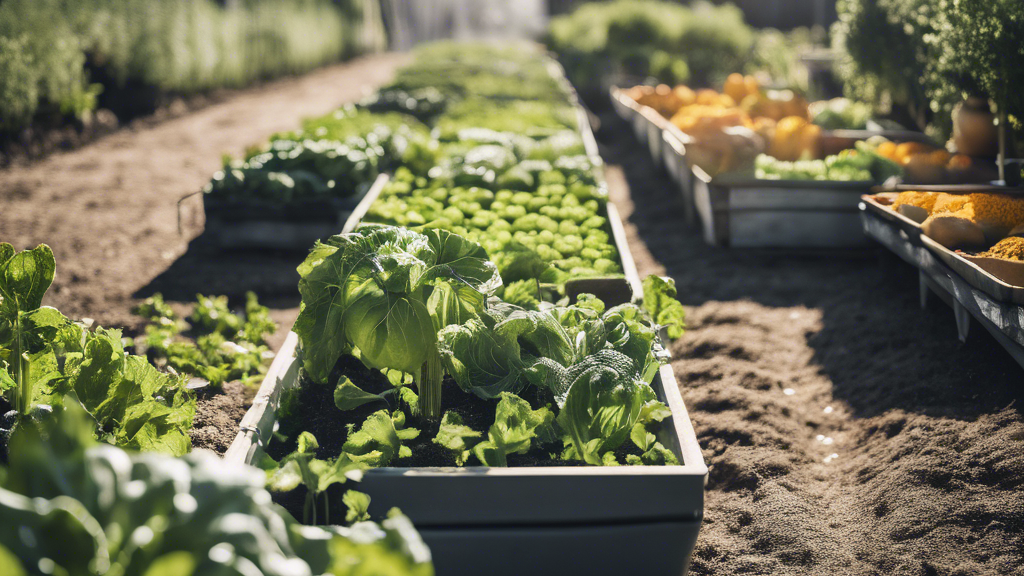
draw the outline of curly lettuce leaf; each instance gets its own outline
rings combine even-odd
[[[488,431],[488,439],[475,445],[472,451],[484,466],[501,467],[507,466],[507,454],[524,454],[530,450],[532,440],[538,436],[538,430],[554,425],[555,416],[546,406],[534,411],[529,403],[513,394],[502,392],[496,411],[495,421]]]
[[[644,307],[654,321],[660,326],[665,327],[669,338],[674,340],[679,338],[685,333],[685,310],[677,298],[677,292],[674,279],[651,275],[643,279]]]
[[[654,398],[654,393],[648,384],[636,378],[633,360],[616,350],[602,350],[569,369],[571,384],[564,403],[558,416],[558,423],[566,433],[578,457],[590,464],[603,465],[602,455],[617,448],[628,438],[646,403]]]
[[[457,465],[462,466],[467,462],[473,447],[482,440],[483,433],[472,429],[464,424],[462,419],[457,413],[447,412],[443,416],[437,436],[432,441],[454,453]]]

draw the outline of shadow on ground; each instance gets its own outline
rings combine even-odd
[[[306,256],[306,252],[262,250],[221,250],[215,247],[204,234],[190,241],[187,251],[148,284],[133,294],[133,298],[145,298],[159,292],[169,301],[193,301],[198,293],[226,295],[233,301],[244,301],[245,294],[251,291],[257,294],[261,302],[273,308],[291,308],[298,307],[300,300],[297,286],[299,278],[296,268]]]

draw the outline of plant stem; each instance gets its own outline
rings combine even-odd
[[[429,422],[438,422],[441,417],[441,408],[442,386],[444,374],[444,369],[435,346],[428,355],[428,359],[420,369],[418,381],[420,414],[423,419]]]
[[[18,398],[15,406],[21,415],[27,415],[30,407],[29,404],[31,400],[30,380],[26,372],[27,366],[24,357],[24,351],[22,347],[22,326],[20,313],[16,313],[15,320],[15,334],[13,346],[14,367]]]

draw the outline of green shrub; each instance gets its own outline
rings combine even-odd
[[[37,110],[48,112],[80,115],[95,106],[95,96],[97,91],[88,84],[84,69],[85,55],[67,20],[61,17],[61,0],[5,0],[0,6],[0,37],[8,39],[18,39],[23,57],[20,65],[34,67],[38,103]],[[28,79],[28,70],[22,70],[22,79]],[[8,128],[20,127],[12,125]]]
[[[366,42],[364,18],[380,18],[379,12],[365,11],[360,0],[242,0],[237,6],[226,8],[214,0],[5,0],[0,3],[0,48],[0,70],[16,70],[0,78],[5,129],[16,129],[27,124],[36,111],[81,115],[95,106],[96,88],[89,84],[85,68],[87,56],[91,64],[101,68],[120,85],[134,80],[164,92],[191,93],[221,87],[239,87],[260,79],[307,71],[362,50]],[[30,77],[35,79],[34,96],[26,83]]]
[[[24,38],[8,38],[0,37],[0,130],[16,128],[24,125],[30,121],[36,109],[39,91],[37,69],[33,66],[32,55],[25,50],[26,42]]]
[[[929,49],[925,40],[927,35],[934,33],[933,24],[937,16],[936,3],[932,0],[839,0],[836,7],[840,18],[832,27],[833,44],[840,57],[836,70],[849,97],[873,103],[883,108],[893,104],[905,107],[922,129],[928,121],[933,107],[928,88],[921,79],[925,77],[929,59]]]
[[[643,76],[652,76],[666,82],[677,82],[691,77],[699,84],[713,83],[738,70],[747,57],[754,40],[754,33],[743,21],[742,12],[732,4],[714,5],[701,1],[690,7],[670,2],[651,0],[618,0],[611,2],[585,4],[571,14],[551,19],[547,43],[560,55],[573,82],[599,81],[601,76],[589,73],[604,66],[606,75],[610,71]]]

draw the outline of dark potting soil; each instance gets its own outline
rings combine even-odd
[[[322,459],[332,459],[339,456],[350,432],[358,429],[369,415],[384,409],[395,410],[403,407],[396,403],[374,402],[344,412],[335,407],[333,393],[337,383],[343,375],[368,393],[380,394],[392,389],[392,385],[379,371],[368,369],[357,358],[346,356],[339,360],[326,384],[320,385],[303,378],[290,409],[283,410],[276,441],[267,446],[267,453],[278,460],[296,449],[298,436],[303,432],[309,432],[316,438],[319,446],[316,457]],[[390,464],[394,467],[457,467],[454,453],[432,442],[438,432],[439,424],[422,421],[410,415],[406,405],[407,427],[420,430],[419,437],[402,443],[412,451],[412,457],[398,459]],[[485,434],[494,422],[497,401],[482,399],[462,391],[449,376],[443,381],[442,402],[443,413],[451,412],[460,416],[464,424]],[[561,460],[558,456],[562,449],[561,445],[541,446],[535,441],[527,454],[514,454],[507,457],[509,467],[562,466],[578,466],[584,463]],[[552,398],[536,388],[529,388],[519,394],[536,409],[554,402]],[[623,461],[629,448],[625,447],[615,454]],[[472,456],[469,465],[479,465]]]

